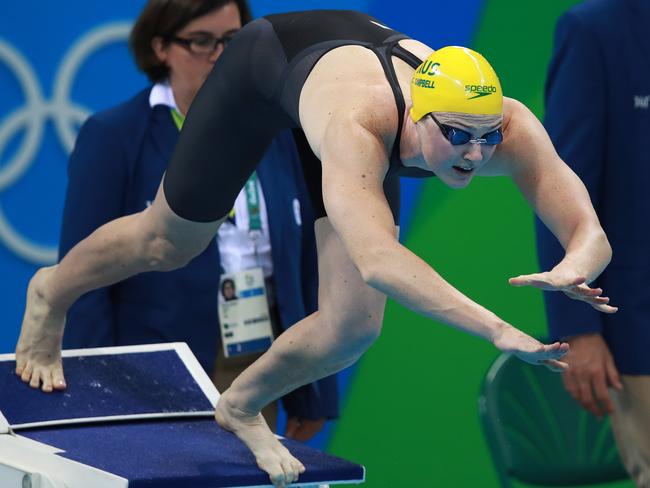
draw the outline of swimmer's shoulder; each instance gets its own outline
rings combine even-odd
[[[319,146],[331,124],[351,126],[358,126],[392,143],[397,129],[398,119],[394,97],[390,87],[383,76],[378,76],[364,81],[351,74],[348,76],[342,75],[338,80],[330,81],[320,86],[305,86],[301,95],[299,107],[300,122],[313,150],[317,155]]]
[[[482,176],[513,176],[514,167],[517,163],[513,158],[513,154],[519,154],[526,145],[522,142],[521,133],[527,131],[528,124],[532,122],[538,123],[536,117],[524,104],[513,98],[504,97],[503,106],[503,121],[502,130],[504,138],[502,143],[498,147],[490,161],[477,173]]]
[[[351,45],[337,48],[324,55],[314,67],[302,89],[299,104],[299,113],[301,125],[314,151],[318,154],[320,144],[330,123],[358,124],[385,142],[387,148],[393,144],[399,121],[394,94],[376,54],[362,46]],[[414,69],[398,58],[394,57],[394,63],[402,92],[408,103],[410,78]],[[426,58],[433,50],[421,42],[411,39],[399,40],[400,45],[417,56]]]
[[[371,90],[366,94],[363,102],[347,99],[327,113],[316,116],[307,115],[302,123],[303,129],[313,151],[320,158],[322,146],[327,140],[330,144],[343,145],[353,145],[356,136],[362,134],[366,140],[371,139],[377,141],[377,146],[381,145],[383,149],[376,148],[387,155],[393,142],[398,123],[394,108],[388,109],[383,102],[384,98],[379,91]]]

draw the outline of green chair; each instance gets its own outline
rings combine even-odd
[[[527,483],[543,486],[570,486],[609,482],[629,478],[620,461],[608,419],[600,421],[577,405],[564,389],[560,375],[545,368],[532,366],[509,354],[501,354],[492,365],[484,379],[479,400],[479,413],[484,432],[502,487],[512,487],[511,478]]]

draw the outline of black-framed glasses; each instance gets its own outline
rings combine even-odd
[[[214,53],[219,47],[221,44],[225,48],[232,39],[236,32],[231,32],[221,37],[217,37],[206,35],[197,36],[188,38],[184,38],[176,36],[171,36],[167,37],[168,42],[173,42],[183,47],[190,52],[194,54],[207,55]]]
[[[503,139],[503,135],[500,128],[482,135],[480,138],[473,138],[471,134],[467,131],[444,124],[441,124],[432,113],[427,114],[431,117],[447,140],[453,145],[463,145],[468,143],[479,144],[484,144],[492,146],[501,143]]]

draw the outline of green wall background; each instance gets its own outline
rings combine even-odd
[[[480,427],[477,412],[477,396],[484,373],[499,353],[490,344],[419,316],[389,301],[382,336],[364,356],[352,380],[347,400],[328,451],[366,465],[368,488],[429,486],[452,487],[498,487],[497,479]],[[506,320],[533,335],[544,336],[546,328],[541,292],[536,290],[509,287],[507,280],[510,276],[537,271],[532,213],[514,185],[504,178],[477,179],[464,191],[451,190],[434,179],[426,182],[405,244],[429,263],[453,285]],[[555,21],[576,0],[555,0],[544,3],[506,0],[487,0],[472,46],[491,61],[500,77],[505,94],[523,102],[541,118],[543,114],[543,92],[547,66],[550,59]],[[606,485],[621,488],[634,486],[632,481]]]

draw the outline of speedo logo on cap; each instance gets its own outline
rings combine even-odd
[[[497,87],[493,85],[465,85],[465,91],[468,95],[475,94],[467,99],[469,100],[486,96],[490,95],[497,92]]]

